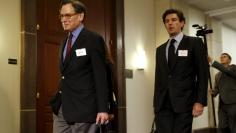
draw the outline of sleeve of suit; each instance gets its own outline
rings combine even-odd
[[[219,83],[220,73],[217,73],[215,76],[215,82],[213,91],[213,95],[214,97],[217,96],[218,92],[219,94]]]
[[[105,62],[105,43],[102,37],[98,37],[95,44],[92,45],[94,46],[91,53],[91,59],[94,76],[96,93],[97,98],[98,112],[108,112],[108,89],[107,78]]]
[[[156,101],[157,103],[156,96],[157,98],[156,94],[157,92],[156,91],[158,90],[156,90],[158,82],[157,84],[158,80],[159,82],[158,78],[159,68],[157,64],[159,62],[156,61],[155,74],[155,78],[154,89],[154,93],[153,102],[154,112],[157,112],[155,111],[156,107],[155,109],[156,105]],[[157,60],[158,55],[157,57],[158,51],[156,48],[156,58]]]
[[[207,94],[208,82],[209,66],[208,68],[207,53],[206,48],[203,43],[202,39],[198,38],[196,38],[196,44],[194,46],[194,58],[196,70],[197,78],[196,76],[197,82],[196,99],[195,103],[200,103],[205,106],[207,105]]]
[[[217,69],[223,73],[224,73],[230,76],[235,79],[236,79],[236,66],[234,65],[230,66],[233,68],[229,69],[228,69],[218,62],[216,61],[214,61],[212,65],[213,67]]]

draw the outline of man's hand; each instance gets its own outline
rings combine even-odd
[[[211,64],[213,60],[212,57],[208,56],[208,62]]]
[[[107,124],[108,122],[108,117],[109,119],[108,114],[109,113],[103,112],[101,112],[97,114],[96,123],[97,124]]]
[[[214,90],[210,89],[209,92],[211,95],[214,95]]]
[[[195,118],[196,117],[200,116],[203,112],[204,106],[200,103],[195,103],[193,107],[192,114]]]
[[[212,57],[208,56],[208,61],[210,65],[212,65],[214,61],[214,59]]]

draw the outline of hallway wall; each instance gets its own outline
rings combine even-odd
[[[20,108],[20,62],[20,34],[20,0],[8,0],[6,1],[1,1],[0,8],[0,18],[1,16],[0,25],[0,76],[1,74],[0,81],[0,133],[19,133]],[[8,64],[8,59],[11,58],[17,59],[17,65]]]
[[[133,79],[126,79],[126,88],[127,110],[127,133],[146,133],[150,132],[151,126],[153,119],[153,110],[152,103],[153,99],[154,79],[155,47],[155,9],[154,0],[125,0],[125,19],[125,64],[127,69],[132,69],[133,73]],[[137,70],[137,64],[144,61],[144,70]]]
[[[222,52],[224,52],[229,53],[232,57],[231,65],[232,64],[236,64],[236,51],[235,53],[236,47],[236,37],[235,39],[236,34],[236,30],[232,29],[231,28],[224,25],[222,27],[222,38],[223,44],[222,42],[223,48]]]

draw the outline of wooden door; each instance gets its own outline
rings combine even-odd
[[[37,117],[37,133],[52,133],[52,114],[51,109],[49,105],[49,100],[56,92],[59,79],[59,56],[59,47],[66,34],[62,29],[60,21],[58,18],[59,12],[59,0],[37,0],[37,21],[38,25],[37,38]],[[81,0],[87,7],[87,14],[85,22],[85,26],[89,29],[98,33],[104,37],[106,44],[110,46],[115,62],[116,58],[115,50],[116,52],[115,35],[115,1],[111,0]],[[117,118],[115,122],[117,124]]]

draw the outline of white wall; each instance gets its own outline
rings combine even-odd
[[[225,52],[230,54],[232,58],[232,59],[231,63],[234,64],[236,64],[236,51],[235,53],[236,49],[236,30],[234,30],[224,25],[222,27],[222,34],[223,48],[222,52]]]
[[[206,23],[205,20],[205,14],[204,16],[203,12],[193,8],[189,8],[187,15],[188,19],[188,22],[186,27],[188,27],[189,34],[188,35],[192,36],[196,36],[196,33],[197,29],[193,27],[191,26],[195,24],[200,24],[198,25],[202,26]]]
[[[169,36],[167,32],[163,23],[162,16],[163,12],[170,7],[170,2],[167,0],[155,0],[155,15],[156,27],[155,31],[156,29],[156,43],[157,41],[156,45],[159,46],[168,40]]]
[[[127,104],[127,133],[146,133],[150,131],[151,125],[153,118],[153,110],[152,103],[153,99],[154,79],[155,47],[155,35],[154,4],[154,0],[125,0],[125,45],[125,58],[126,68],[133,70],[133,79],[126,79],[126,92],[127,98],[126,96]],[[135,65],[135,61],[141,62],[141,59],[137,54],[138,51],[146,51],[143,54],[146,60],[146,64],[144,70],[137,70]]]
[[[19,133],[20,107],[20,57],[20,19],[20,0],[7,0],[5,1],[1,1],[0,8],[0,50],[0,94],[0,133]],[[18,65],[8,65],[8,58],[14,58],[18,59]]]
[[[213,29],[213,33],[211,35],[212,39],[210,40],[212,40],[209,50],[210,55],[215,59],[219,59],[219,57],[222,52],[223,45],[222,45],[223,43],[222,38],[223,40],[222,35],[222,22],[219,21],[215,19],[211,19],[211,28]]]

